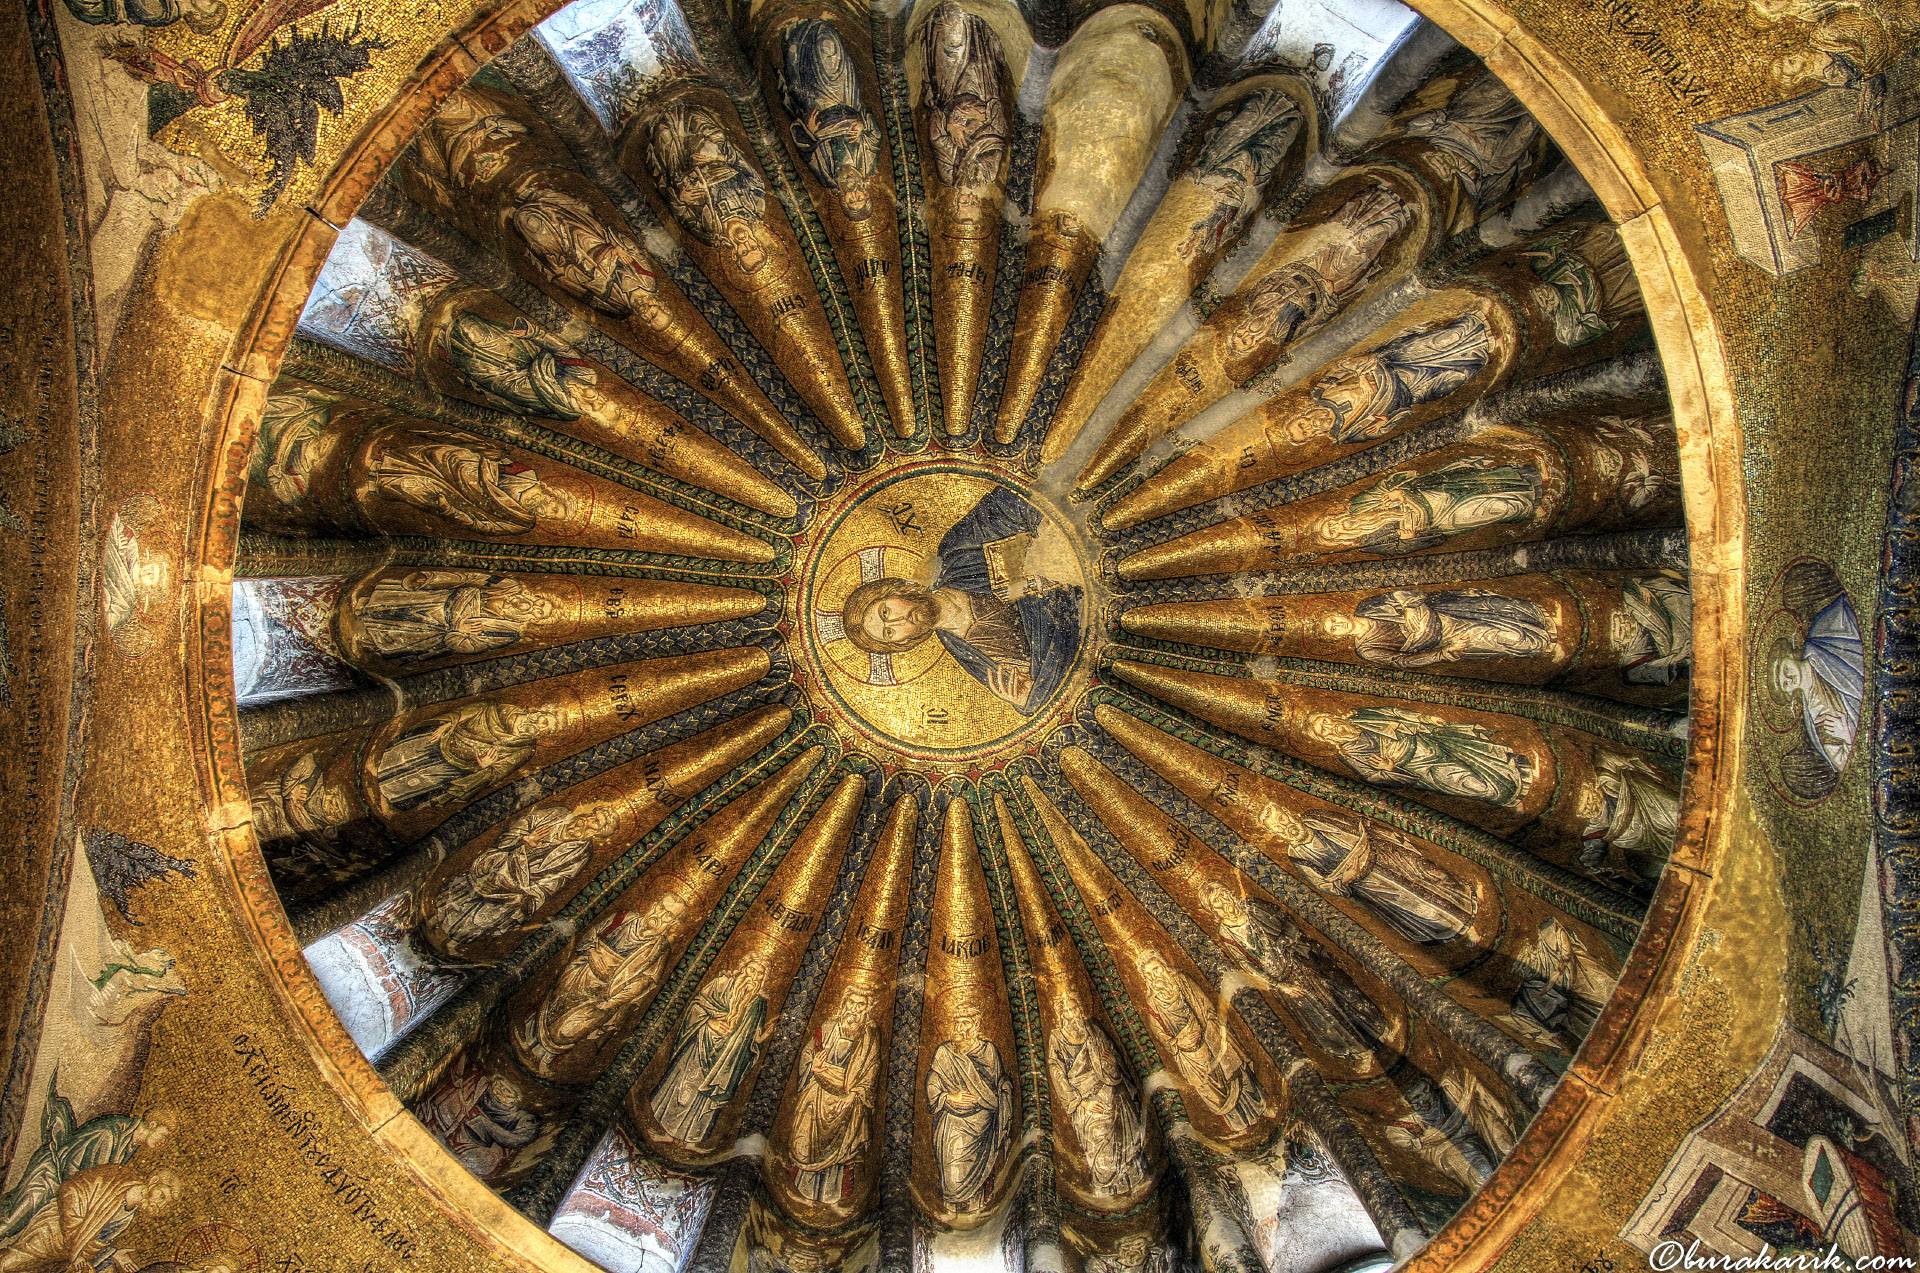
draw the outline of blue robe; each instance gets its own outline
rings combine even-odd
[[[999,600],[985,552],[986,544],[1039,531],[1042,513],[1012,491],[997,485],[943,537],[938,552],[938,565],[932,588],[952,588],[975,597]],[[1034,685],[1022,714],[1030,715],[1039,709],[1061,684],[1078,654],[1081,638],[1082,588],[1070,585],[1059,585],[1019,597],[1012,605],[1030,652],[1028,671]],[[936,631],[939,640],[965,671],[984,685],[997,662],[952,632]]]

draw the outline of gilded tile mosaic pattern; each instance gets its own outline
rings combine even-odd
[[[1693,632],[1674,432],[1633,272],[1599,204],[1506,87],[1457,46],[1383,27],[1342,165],[1309,165],[1334,85],[1245,30],[1194,66],[1188,12],[1107,7],[1042,59],[1021,13],[975,0],[869,15],[814,1],[737,9],[650,3],[569,8],[449,97],[334,245],[265,409],[251,464],[240,570],[259,621],[236,636],[259,675],[243,702],[253,826],[311,965],[387,1084],[470,1172],[601,1259],[700,1269],[905,1267],[918,1240],[937,1264],[998,1233],[1020,1266],[1266,1268],[1290,1162],[1322,1162],[1318,1185],[1378,1251],[1404,1255],[1444,1222],[1512,1147],[1609,997],[1675,839]],[[1810,704],[1862,657],[1803,657],[1780,683]]]

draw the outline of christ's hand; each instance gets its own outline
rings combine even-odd
[[[1022,711],[1026,710],[1033,688],[1033,678],[1027,673],[1015,668],[997,666],[988,673],[987,686],[993,694]]]

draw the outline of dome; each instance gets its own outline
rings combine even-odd
[[[386,1085],[461,1164],[523,1214],[609,1269],[1362,1269],[1417,1251],[1497,1170],[1609,1004],[1677,835],[1693,640],[1677,441],[1658,356],[1623,242],[1585,180],[1495,73],[1429,23],[1389,2],[1311,9],[929,0],[898,12],[807,0],[579,0],[453,90],[338,236],[259,418],[232,587],[235,676],[253,827],[274,887],[331,1006]]]

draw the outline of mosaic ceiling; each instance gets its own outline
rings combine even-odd
[[[572,1246],[612,1269],[1358,1269],[1415,1250],[1493,1172],[1607,1002],[1676,834],[1692,632],[1674,436],[1664,384],[1623,247],[1584,182],[1502,84],[1436,29],[1393,5],[1292,9],[1266,23],[1229,11],[1112,4],[1045,32],[998,0],[932,0],[901,14],[777,0],[750,5],[589,0],[562,11],[450,97],[337,240],[262,417],[234,586],[235,655],[255,831],[310,966],[383,1080],[468,1169]],[[116,517],[137,599],[144,505]],[[111,640],[137,658],[152,610],[133,605]]]

